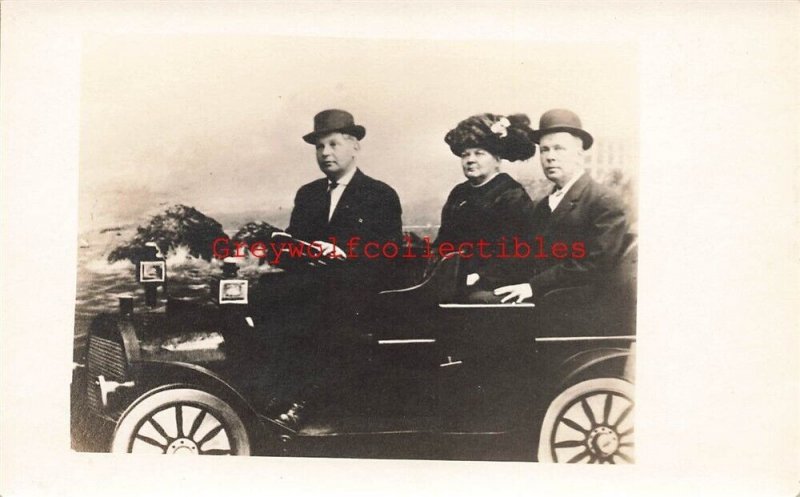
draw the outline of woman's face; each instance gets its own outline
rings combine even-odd
[[[472,185],[480,185],[499,171],[500,167],[500,160],[486,150],[479,148],[466,148],[461,155],[461,161],[463,172],[465,176]]]

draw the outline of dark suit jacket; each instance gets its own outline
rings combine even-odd
[[[388,241],[402,243],[402,234],[401,207],[398,195],[391,187],[357,170],[344,191],[329,222],[328,220],[329,200],[328,191],[328,180],[323,178],[304,185],[297,192],[289,226],[286,230],[296,238],[310,242],[319,240],[329,242],[331,238],[336,238],[336,244],[346,252],[350,252],[346,243],[353,237],[360,237],[359,245],[352,252],[357,255],[339,266],[348,269],[359,269],[353,277],[361,277],[374,275],[376,269],[384,270],[391,265],[383,257],[369,261],[364,255],[363,248],[367,242],[378,242],[381,246]],[[370,247],[370,253],[376,253],[375,247]]]
[[[603,281],[604,275],[614,268],[621,254],[624,237],[628,229],[622,202],[611,190],[596,182],[586,172],[570,189],[551,214],[547,196],[539,202],[534,211],[534,228],[536,233],[544,238],[546,259],[535,259],[533,274],[529,280],[535,299],[552,289],[596,284]],[[569,256],[580,255],[573,250],[573,244],[582,242],[585,246],[585,256],[581,258],[568,257],[563,259],[554,258],[549,248],[556,242],[564,242],[569,248]]]

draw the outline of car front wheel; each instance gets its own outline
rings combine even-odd
[[[589,463],[605,464],[634,463],[633,436],[633,385],[625,380],[614,378],[596,378],[580,382],[566,389],[553,400],[548,408],[544,417],[539,442],[538,461],[543,462]]]
[[[154,393],[144,398],[129,409],[118,422],[111,445],[111,452],[183,455],[250,455],[250,443],[246,428],[238,415],[226,402],[207,392],[190,388],[175,388]]]

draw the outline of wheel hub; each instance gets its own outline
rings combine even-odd
[[[198,455],[199,451],[195,442],[187,438],[179,438],[169,444],[166,450],[166,454],[175,455]]]
[[[589,449],[596,455],[603,457],[607,457],[615,453],[619,447],[619,437],[614,430],[606,426],[601,426],[592,430],[589,436]]]

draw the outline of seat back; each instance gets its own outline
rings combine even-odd
[[[382,301],[393,301],[399,299],[421,300],[433,304],[451,300],[456,293],[457,285],[456,277],[460,263],[460,256],[458,252],[452,252],[437,260],[430,266],[431,268],[418,284],[402,288],[382,291],[379,295]]]
[[[606,283],[603,287],[611,287],[628,291],[633,290],[635,295],[638,258],[638,239],[636,233],[627,233],[624,238],[623,243],[618,262],[613,271],[610,273]]]
[[[603,275],[603,279],[594,285],[589,285],[554,289],[543,296],[536,303],[548,320],[545,326],[556,335],[635,335],[636,302],[637,296],[637,270],[638,246],[636,233],[629,233],[625,235],[619,259],[613,270]]]

